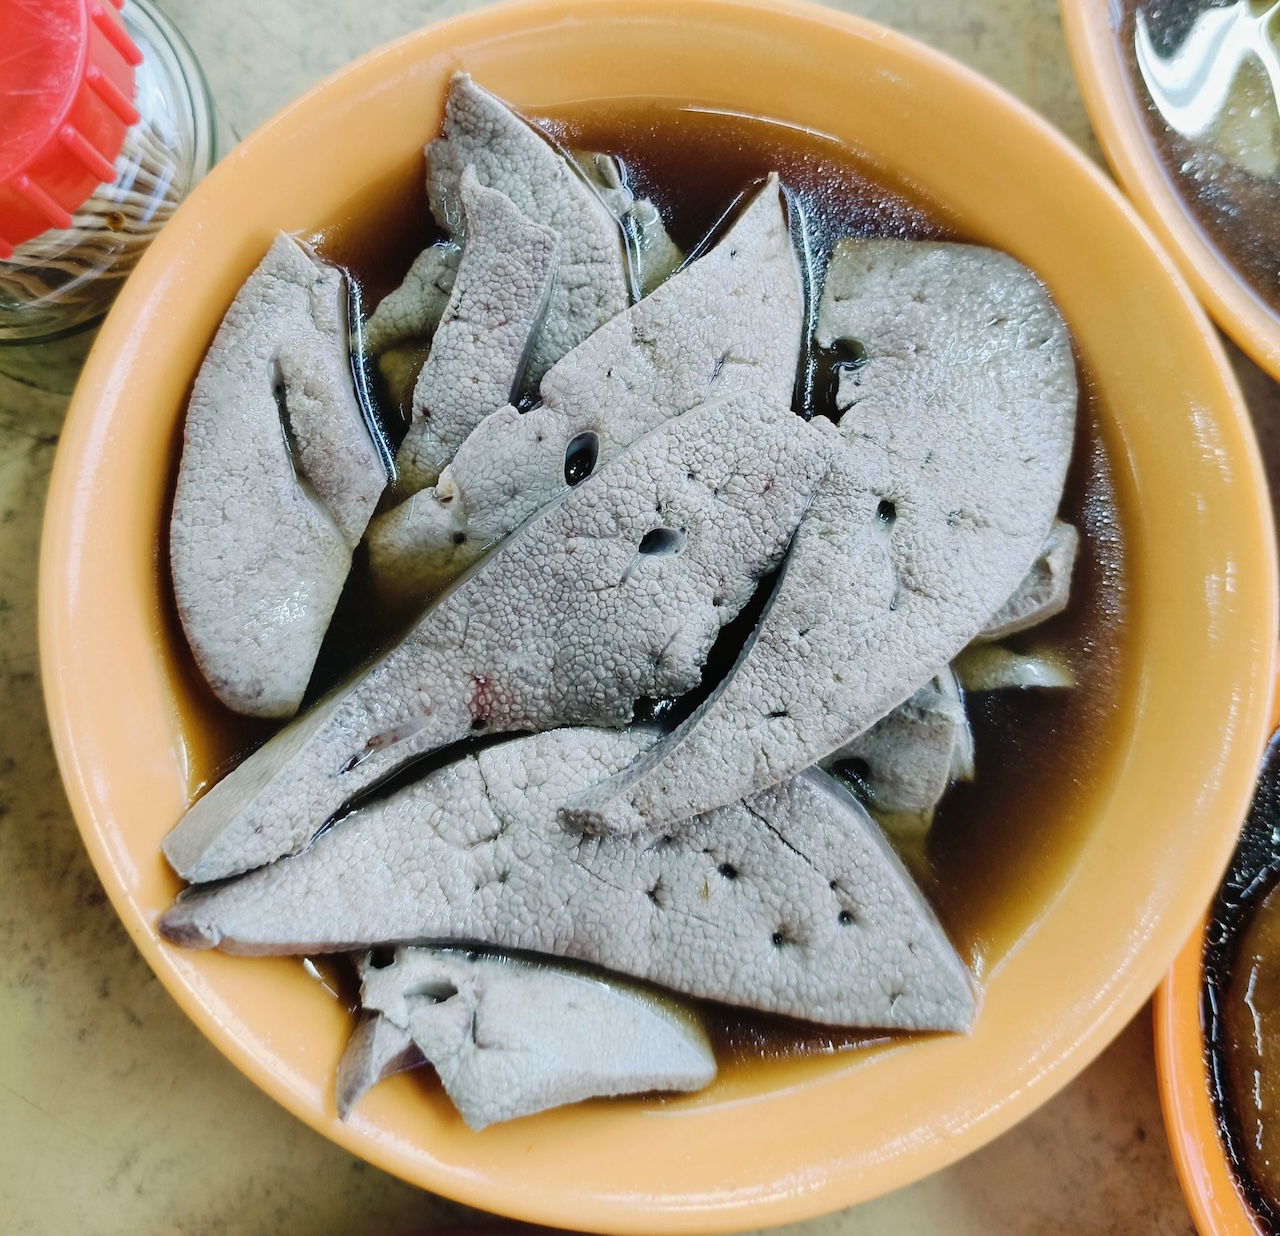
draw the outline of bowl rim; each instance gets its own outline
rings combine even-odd
[[[1073,69],[1090,120],[1111,169],[1124,190],[1217,323],[1246,354],[1275,380],[1280,381],[1280,316],[1269,308],[1233,269],[1183,204],[1183,199],[1154,154],[1152,144],[1138,116],[1132,90],[1122,67],[1111,16],[1117,0],[1059,0],[1059,11]]]
[[[1209,922],[1207,914],[1196,926],[1174,960],[1154,995],[1153,1016],[1157,1080],[1166,1133],[1182,1192],[1201,1236],[1257,1236],[1262,1227],[1240,1188],[1220,1138],[1218,1117],[1211,1096],[1201,1004],[1205,937]],[[1278,670],[1272,697],[1271,730],[1280,729],[1280,674]]]
[[[1036,1061],[1033,1074],[1012,1094],[1004,1094],[976,1119],[879,1168],[874,1188],[856,1181],[851,1171],[789,1182],[785,1189],[729,1199],[716,1194],[660,1200],[647,1208],[636,1195],[588,1206],[585,1199],[572,1211],[550,1206],[518,1186],[444,1174],[445,1163],[411,1174],[389,1148],[351,1127],[320,1119],[266,1062],[220,1028],[216,1015],[189,986],[114,874],[117,861],[95,819],[90,770],[81,767],[68,706],[72,694],[59,670],[70,630],[58,567],[74,545],[75,463],[87,457],[103,427],[92,422],[93,401],[112,375],[111,346],[127,343],[127,314],[144,304],[147,277],[154,277],[177,232],[171,227],[150,252],[107,322],[73,401],[51,483],[40,570],[40,635],[42,672],[55,751],[78,826],[114,906],[144,956],[185,1012],[241,1071],[295,1115],[352,1152],[417,1184],[483,1208],[538,1222],[605,1231],[723,1231],[808,1218],[873,1196],[954,1161],[1010,1127],[1078,1074],[1140,1008],[1167,964],[1167,952],[1130,954],[1111,986],[1096,994],[1070,1044]],[[1170,284],[1169,292],[1187,316],[1188,329],[1198,337],[1232,408],[1242,471],[1258,515],[1258,541],[1269,548],[1258,579],[1270,628],[1276,625],[1277,585],[1270,518],[1262,518],[1266,485],[1233,375],[1212,328],[1149,232],[1098,168],[1041,117],[973,71],[910,38],[873,23],[797,0],[687,0],[680,10],[753,15],[758,19],[799,21],[826,31],[847,32],[913,61],[950,88],[982,97],[1066,163],[1125,220]],[[605,10],[609,0],[517,0],[445,20],[374,50],[321,81],[255,130],[240,149],[285,129],[330,89],[430,34],[459,42],[527,20]],[[1264,739],[1257,690],[1247,683],[1238,689],[1235,718],[1242,745],[1257,727],[1257,749]],[[1242,817],[1248,796],[1232,782],[1215,802]],[[1266,644],[1268,683],[1274,646]]]

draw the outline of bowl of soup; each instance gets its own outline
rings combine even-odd
[[[1280,74],[1276,68],[1277,28],[1273,9],[1259,4],[1150,3],[1145,0],[1063,0],[1060,6],[1069,51],[1092,124],[1117,178],[1223,330],[1272,378],[1280,377],[1280,236],[1274,230],[1280,181]]]
[[[178,1002],[238,1068],[300,1118],[366,1160],[444,1196],[531,1221],[599,1231],[722,1231],[794,1221],[855,1203],[923,1176],[994,1138],[1075,1076],[1143,1003],[1215,887],[1247,805],[1265,732],[1276,622],[1275,548],[1257,453],[1238,392],[1212,330],[1169,261],[1112,187],[1059,135],[996,88],[906,38],[820,8],[699,1],[648,6],[538,1],[478,12],[416,33],[350,66],[271,120],[217,168],[156,242],[104,327],[69,414],[52,483],[41,563],[42,665],[54,738],[72,806],[104,885],[137,944]],[[267,734],[225,711],[200,681],[174,608],[168,534],[189,393],[228,305],[281,230],[304,238],[379,296],[397,284],[423,239],[422,145],[439,133],[447,84],[460,69],[571,147],[613,153],[660,209],[679,246],[691,250],[738,194],[773,171],[820,206],[843,234],[987,245],[1013,257],[1043,283],[1070,331],[1080,399],[1061,512],[1080,532],[1073,601],[1051,629],[1077,684],[1069,691],[972,692],[976,778],[947,792],[925,842],[905,859],[971,977],[977,1010],[968,1034],[865,1036],[712,1008],[706,1014],[718,1077],[697,1095],[596,1100],[472,1132],[417,1073],[382,1082],[345,1122],[336,1115],[332,1078],[353,1023],[345,994],[322,965],[183,950],[162,939],[156,924],[181,887],[159,846],[195,797]]]

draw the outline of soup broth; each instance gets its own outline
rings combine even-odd
[[[1192,215],[1239,276],[1274,313],[1280,311],[1280,98],[1261,57],[1243,49],[1249,42],[1280,47],[1280,20],[1263,21],[1271,6],[1247,0],[1219,5],[1199,0],[1126,0],[1118,36],[1123,60],[1155,150],[1167,174]],[[1218,98],[1215,85],[1230,81],[1224,96]]]
[[[1280,736],[1276,734],[1268,747],[1251,810],[1226,876],[1213,905],[1206,935],[1201,1021],[1205,1028],[1211,1087],[1223,1143],[1247,1201],[1272,1231],[1280,1226],[1280,1034]]]

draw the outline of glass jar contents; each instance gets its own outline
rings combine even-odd
[[[70,227],[51,229],[16,246],[11,257],[0,261],[0,343],[36,343],[64,335],[99,320],[155,235],[214,161],[214,125],[209,91],[195,58],[173,25],[146,0],[127,0],[121,14],[125,29],[143,56],[137,68],[134,104],[141,118],[129,129],[114,164],[115,180],[101,185],[74,213]]]

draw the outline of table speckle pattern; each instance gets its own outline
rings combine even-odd
[[[153,978],[113,914],[82,848],[60,786],[44,722],[36,653],[35,569],[46,482],[66,399],[43,388],[65,386],[68,367],[42,374],[34,364],[46,357],[0,352],[0,790],[0,1236],[163,1233],[337,1236],[354,1232],[406,1236],[448,1224],[475,1226],[486,1217],[400,1183],[347,1155],[280,1109],[249,1083],[203,1039]],[[1137,1233],[1180,1236],[1194,1231],[1177,1187],[1162,1128],[1153,1072],[1149,1010],[1144,1010],[1093,1067],[1025,1123],[977,1154],[913,1187],[850,1210],[786,1230],[806,1236],[976,1236]],[[222,0],[159,0],[191,43],[209,78],[225,132],[233,141],[317,79],[358,55],[416,27],[474,6],[472,0]],[[1100,156],[1072,78],[1053,0],[844,0],[841,6],[919,37],[1001,83],[1054,123],[1096,160]],[[1280,390],[1235,352],[1237,366],[1280,480]]]

